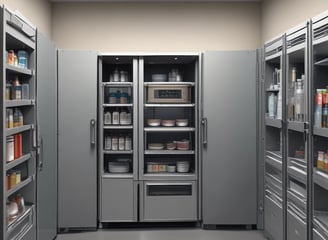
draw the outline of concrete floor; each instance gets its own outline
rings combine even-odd
[[[262,231],[250,230],[205,230],[198,228],[176,228],[156,229],[152,228],[146,229],[144,228],[140,229],[131,228],[127,229],[110,229],[100,230],[92,232],[76,233],[71,233],[59,234],[55,240],[265,240],[264,236]]]

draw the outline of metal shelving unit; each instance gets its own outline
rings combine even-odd
[[[35,63],[36,55],[36,29],[23,19],[4,7],[0,8],[2,29],[2,40],[1,54],[2,58],[1,65],[2,70],[1,81],[2,96],[1,103],[2,108],[1,113],[2,122],[1,126],[1,130],[3,142],[0,147],[3,161],[0,162],[1,170],[1,206],[0,215],[2,218],[0,228],[0,238],[5,240],[14,239],[31,240],[36,238],[36,222],[35,218],[36,194],[36,160],[35,156],[36,132],[36,103],[35,105],[36,93]],[[16,196],[22,196],[25,203],[29,203],[25,206],[25,211],[20,213],[14,221],[8,224],[7,215],[7,201],[13,201]],[[8,114],[8,110],[16,111],[20,110],[23,117],[23,125],[12,128],[7,128]],[[7,176],[19,173],[21,177],[16,179],[16,182],[10,181],[11,186],[8,186],[9,180]],[[26,99],[22,99],[22,83],[28,90],[23,94]],[[7,140],[13,137],[14,141]]]
[[[327,152],[328,136],[328,128],[323,121],[320,121],[320,118],[325,119],[326,98],[322,97],[322,109],[318,102],[318,89],[327,89],[328,84],[326,76],[328,72],[327,64],[328,50],[327,52],[328,42],[328,35],[326,30],[328,27],[328,15],[326,13],[312,18],[311,39],[311,53],[310,57],[311,67],[311,77],[313,80],[311,87],[310,104],[312,116],[312,123],[313,134],[310,139],[312,148],[311,157],[312,172],[311,191],[312,198],[311,213],[312,224],[310,229],[313,239],[328,239],[328,203],[328,176],[321,164],[318,164],[318,151]],[[317,111],[321,109],[322,115]]]

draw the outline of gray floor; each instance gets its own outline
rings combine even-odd
[[[56,240],[263,240],[265,239],[263,235],[262,231],[248,230],[233,230],[229,231],[225,230],[205,230],[198,228],[189,228],[185,229],[181,228],[175,229],[146,229],[113,229],[99,230],[95,232],[77,233],[59,234]]]

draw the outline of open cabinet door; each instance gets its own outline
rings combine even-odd
[[[42,240],[51,240],[56,237],[57,225],[57,81],[56,74],[57,70],[56,49],[54,44],[40,33],[38,33],[37,38],[37,113],[38,135],[38,145],[37,188],[37,239]]]
[[[203,126],[202,139],[203,143],[202,156],[202,194],[203,225],[252,225],[257,223],[257,152],[256,144],[257,140],[256,97],[256,51],[207,51],[203,56],[202,120]]]

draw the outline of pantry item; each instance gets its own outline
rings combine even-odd
[[[12,83],[12,96],[13,100],[18,100],[22,99],[22,87],[19,80],[17,76],[16,76]]]
[[[129,162],[109,162],[108,165],[108,171],[111,173],[125,173],[129,172]]]
[[[14,160],[14,137],[12,136],[10,136],[6,138],[6,162],[10,162]]]
[[[161,122],[161,119],[148,119],[147,121],[147,125],[150,126],[157,127],[155,126],[160,126]]]
[[[110,112],[108,110],[104,115],[104,123],[105,125],[109,125],[112,124],[112,117]]]
[[[175,120],[162,120],[161,123],[161,125],[167,127],[171,127],[175,126]]]
[[[119,82],[120,78],[119,72],[116,68],[113,74],[113,81],[115,82]]]
[[[29,84],[25,84],[27,83],[23,84],[22,85],[22,99],[28,99],[30,98],[29,91]]]
[[[160,143],[152,143],[148,144],[148,149],[151,150],[160,150],[164,149],[164,144]]]
[[[116,111],[112,113],[112,124],[115,125],[119,125],[120,121],[120,113],[117,111]]]
[[[121,151],[124,151],[125,149],[125,139],[123,135],[120,135],[119,140],[119,145],[118,149]]]
[[[165,82],[167,81],[167,77],[166,74],[152,74],[152,82]]]
[[[112,148],[112,137],[110,135],[106,135],[108,136],[105,136],[105,150],[111,150]]]
[[[190,165],[188,161],[177,161],[177,172],[184,173],[189,172]]]
[[[176,119],[176,126],[183,127],[188,126],[188,119]]]
[[[174,165],[168,165],[167,168],[167,172],[172,173],[176,172],[176,166]]]
[[[7,208],[7,214],[8,222],[12,222],[13,221],[17,218],[19,213],[19,209],[17,203],[14,201],[10,201],[12,202],[7,202],[6,206]]]
[[[18,66],[23,68],[27,68],[27,52],[23,50],[19,50],[17,53],[18,62]]]
[[[6,83],[5,99],[6,100],[11,100],[11,94],[12,84],[10,83]]]
[[[125,150],[128,151],[132,150],[132,140],[130,135],[127,135],[125,138]]]
[[[118,141],[119,141],[117,136],[112,136],[112,146],[111,146],[113,151],[117,151],[118,149]]]
[[[322,151],[318,151],[317,164],[317,168],[321,170],[324,170],[324,157],[325,153]]]
[[[166,146],[167,150],[175,150],[176,148],[176,143],[174,142],[169,142],[171,143],[166,143]]]
[[[128,73],[125,71],[120,71],[120,82],[128,82]]]
[[[180,141],[175,141],[176,145],[177,145],[177,149],[180,150],[189,150],[189,141],[187,140],[182,140]]]
[[[15,196],[14,200],[16,203],[18,207],[18,210],[19,214],[23,213],[25,210],[25,205],[24,198],[19,194],[16,196]]]

